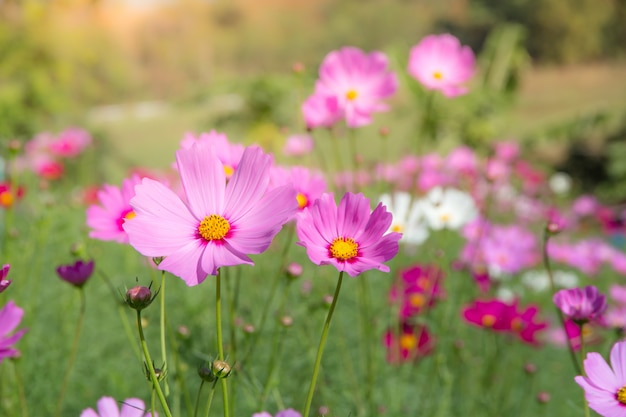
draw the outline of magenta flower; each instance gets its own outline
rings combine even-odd
[[[584,362],[584,367],[586,376],[576,376],[575,380],[584,390],[589,407],[604,417],[622,417],[626,415],[626,341],[618,341],[613,345],[610,355],[611,368],[599,353],[593,352],[588,353]]]
[[[434,343],[433,338],[428,330],[426,326],[416,326],[403,322],[400,327],[400,335],[396,330],[388,329],[383,337],[383,343],[387,349],[387,361],[390,363],[398,363],[415,360],[426,355],[432,351]]]
[[[361,194],[346,193],[337,208],[333,195],[325,192],[314,204],[297,215],[297,233],[300,240],[298,244],[306,248],[307,254],[312,262],[318,265],[332,265],[354,277],[369,269],[378,269],[387,273],[390,268],[382,263],[394,258],[398,251],[401,234],[394,232],[385,234],[392,222],[392,216],[381,203],[370,213],[370,201]]]
[[[142,254],[151,257],[166,257],[157,267],[180,277],[190,286],[200,284],[208,274],[216,275],[219,267],[253,263],[247,254],[257,254],[266,250],[283,225],[297,210],[296,191],[290,186],[279,187],[266,192],[269,182],[269,172],[272,158],[257,147],[246,148],[236,171],[227,184],[223,163],[218,159],[214,146],[206,143],[196,143],[189,149],[182,149],[176,152],[177,164],[186,198],[184,202],[174,192],[159,182],[146,178],[136,188],[136,195],[130,202],[137,216],[124,224],[131,245]]]
[[[427,36],[411,49],[408,67],[408,72],[429,90],[439,90],[447,97],[455,97],[466,93],[467,89],[464,85],[475,73],[475,58],[471,49],[467,46],[462,46],[457,38],[449,34]]]
[[[286,409],[279,412],[274,416],[276,417],[302,417],[300,413],[295,410],[290,408],[291,409]],[[264,411],[262,412],[253,414],[252,417],[271,417],[273,416],[269,413]]]
[[[51,154],[58,157],[71,158],[75,157],[82,153],[91,143],[92,139],[90,135],[87,131],[77,128],[68,128],[62,132],[53,140],[48,144],[48,148]]]
[[[382,53],[377,51],[368,54],[355,47],[345,47],[339,50],[330,52],[324,59],[319,69],[319,78],[316,83],[314,95],[307,101],[303,107],[304,116],[308,126],[311,119],[310,115],[313,108],[318,110],[317,114],[325,114],[329,117],[322,118],[326,124],[335,118],[337,114],[334,110],[335,104],[349,127],[357,127],[371,124],[371,113],[386,111],[389,107],[381,101],[394,94],[397,88],[397,80],[395,74],[389,70],[386,56]],[[327,112],[323,111],[326,106]]]
[[[128,237],[123,228],[123,224],[129,219],[133,218],[135,214],[130,204],[130,200],[135,194],[135,186],[141,182],[141,177],[134,175],[132,177],[124,180],[121,189],[111,185],[106,185],[96,194],[101,205],[93,205],[88,208],[86,214],[86,224],[92,229],[89,233],[89,237],[96,239],[107,241],[115,241],[119,243],[128,243]]]
[[[94,409],[90,408],[83,410],[79,417],[151,417],[153,414],[145,409],[145,404],[141,399],[135,398],[128,398],[121,402],[122,403],[121,410],[114,398],[105,396],[99,399],[97,403],[97,413]],[[157,416],[156,411],[153,416]]]
[[[85,262],[81,260],[77,260],[74,264],[62,265],[56,268],[57,273],[61,279],[77,287],[82,287],[92,275],[94,268],[94,261]]]
[[[567,317],[578,323],[583,323],[598,318],[605,310],[607,306],[606,297],[598,291],[595,286],[587,286],[583,288],[562,289],[554,295],[553,300],[555,304],[563,313]]]
[[[8,275],[10,268],[10,264],[4,264],[0,270],[0,293],[2,293],[10,285],[12,281],[10,280],[5,279]]]
[[[19,324],[22,318],[24,313],[23,309],[19,307],[13,301],[9,301],[0,311],[0,363],[6,358],[19,357],[19,351],[12,346],[18,342],[26,331],[26,329],[22,329],[10,335],[9,334],[13,332]]]

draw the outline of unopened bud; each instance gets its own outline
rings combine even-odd
[[[216,379],[212,371],[209,367],[203,366],[198,369],[198,374],[203,381],[208,382],[212,382]]]
[[[389,134],[389,128],[384,126],[379,129],[379,135],[382,137],[387,137]]]
[[[292,262],[287,266],[286,271],[288,277],[294,279],[302,275],[303,269],[302,265],[298,264],[299,263]]]
[[[529,362],[524,365],[524,372],[530,375],[534,374],[537,372],[537,368],[535,364]]]
[[[536,398],[539,403],[544,404],[550,401],[550,395],[548,392],[544,391],[542,391],[537,394]]]
[[[562,228],[561,227],[558,223],[554,222],[549,222],[546,227],[546,230],[549,234],[554,235],[555,235],[561,232]]]
[[[219,379],[220,378],[224,378],[228,377],[231,372],[231,368],[229,364],[226,362],[222,360],[215,360],[212,364],[212,372],[215,377]]]
[[[296,74],[300,74],[304,72],[305,68],[304,64],[301,62],[295,62],[292,66],[292,71]]]
[[[150,288],[143,286],[137,286],[130,289],[126,291],[126,303],[132,308],[139,311],[149,306],[152,302],[154,298],[150,289]]]

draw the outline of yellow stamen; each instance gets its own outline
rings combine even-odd
[[[423,306],[425,302],[425,298],[423,294],[417,293],[415,294],[411,294],[410,298],[409,299],[410,304],[414,307],[418,307],[418,308]]]
[[[496,322],[496,318],[495,316],[490,314],[487,314],[482,317],[482,325],[485,327],[492,327],[495,323]]]
[[[296,199],[298,203],[299,208],[302,209],[306,207],[308,203],[308,200],[306,196],[301,193],[298,193],[296,197]]]
[[[14,199],[13,195],[8,191],[3,191],[5,192],[0,193],[0,206],[5,207],[9,207],[13,205]]]
[[[136,218],[136,213],[132,210],[125,214],[124,219],[129,220],[134,218],[135,216]]]
[[[401,335],[400,340],[400,347],[405,350],[410,350],[414,349],[417,345],[417,338],[412,334],[406,334],[406,333]]]
[[[404,227],[400,224],[394,224],[396,225],[392,225],[391,230],[393,232],[397,232],[402,233],[404,229]]]
[[[435,71],[433,74],[433,78],[435,78],[437,80],[441,80],[443,78],[443,74],[439,71]]]
[[[449,213],[442,213],[440,216],[440,220],[444,223],[446,223],[450,220],[450,216]]]
[[[199,235],[203,238],[208,241],[216,240],[220,240],[224,238],[230,229],[230,224],[225,218],[220,215],[213,214],[209,216],[205,216],[198,227]]]
[[[350,238],[339,237],[334,239],[330,246],[329,250],[331,256],[341,261],[346,261],[351,259],[357,256],[358,252],[358,244],[354,240]]]
[[[352,89],[346,93],[346,99],[350,101],[352,101],[356,99],[358,95],[357,91]]]
[[[626,404],[626,386],[622,386],[618,391],[616,395],[617,400],[621,403],[624,404]]]
[[[232,166],[228,165],[224,165],[224,171],[226,178],[230,178],[234,173],[234,169]]]

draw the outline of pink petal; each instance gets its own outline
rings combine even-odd
[[[88,409],[83,410],[80,415],[80,417],[99,417],[97,413],[92,408],[88,408]]]
[[[617,380],[620,384],[622,386],[626,385],[626,341],[620,341],[615,343],[611,350],[610,356],[610,360],[612,368],[615,374]]]
[[[121,417],[143,417],[146,413],[144,402],[140,399],[136,398],[129,398],[124,400],[122,404],[121,411]]]
[[[595,386],[604,390],[615,393],[621,386],[614,373],[599,353],[593,352],[589,352],[584,362],[584,368],[588,378]]]
[[[13,331],[19,324],[24,314],[24,310],[16,305],[11,299],[6,304],[0,311],[0,336],[6,335]]]
[[[120,417],[119,410],[117,403],[112,397],[102,397],[97,403],[98,413],[100,417]]]
[[[217,275],[217,269],[226,266],[231,266],[243,264],[253,265],[253,261],[245,254],[237,250],[228,244],[228,242],[222,242],[218,244],[212,243],[208,244],[201,259],[202,269],[213,275]]]
[[[197,239],[189,242],[185,245],[165,258],[159,265],[158,269],[167,271],[179,277],[185,281],[188,286],[193,286],[198,284],[205,280],[210,271],[203,269],[202,260],[207,245],[203,240]]]

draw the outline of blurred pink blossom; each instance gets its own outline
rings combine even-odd
[[[309,135],[293,135],[288,137],[283,148],[283,154],[287,156],[298,157],[303,156],[309,154],[313,150],[314,144],[313,138]]]

